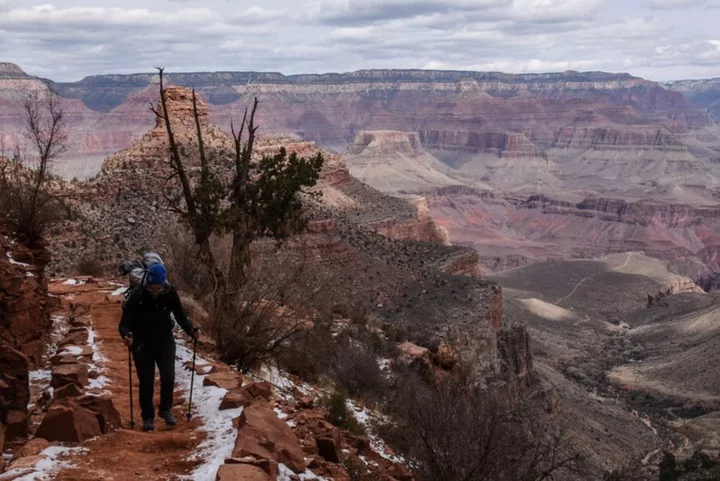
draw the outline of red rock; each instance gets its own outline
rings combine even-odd
[[[53,366],[67,365],[74,364],[80,364],[80,360],[68,354],[65,355],[57,355],[51,358],[50,361]]]
[[[83,364],[66,364],[66,365],[53,366],[52,373],[51,387],[58,388],[64,386],[70,383],[75,383],[81,388],[87,385],[89,381],[89,369],[87,365]]]
[[[319,455],[326,459],[328,461],[335,463],[339,463],[342,458],[342,438],[339,429],[334,429],[333,436],[329,437],[318,438],[316,442],[317,442],[318,451]]]
[[[221,402],[219,409],[222,410],[233,409],[241,407],[246,407],[253,403],[254,399],[244,387],[241,387],[228,391]]]
[[[242,382],[242,378],[239,374],[232,372],[216,372],[206,376],[203,382],[203,386],[214,386],[229,390],[235,389],[241,386]]]
[[[85,315],[87,316],[73,317],[70,321],[70,325],[74,327],[84,327],[86,328],[91,326],[91,318],[89,315]]]
[[[5,426],[5,432],[6,440],[12,440],[16,438],[23,437],[27,434],[28,429],[29,415],[26,408],[24,409],[15,409],[8,411]]]
[[[63,339],[58,343],[58,347],[61,347],[69,345],[82,345],[87,343],[88,339],[88,330],[84,328],[80,328],[83,329],[70,333]]]
[[[101,433],[106,434],[121,427],[121,419],[120,414],[114,406],[113,400],[108,396],[100,396],[86,395],[77,399],[77,403],[84,408],[96,414]]]
[[[76,318],[90,314],[90,305],[87,303],[79,302],[75,301],[71,301],[71,305],[72,317]]]
[[[30,364],[28,357],[22,352],[16,349],[12,345],[0,338],[0,420],[6,419],[6,436],[9,441],[18,436],[24,436],[27,426],[23,424],[27,421],[27,406],[30,401],[29,379],[28,375]],[[2,310],[2,294],[0,290],[0,313]],[[2,274],[0,270],[0,283],[2,283]],[[3,328],[0,328],[0,335],[2,335]],[[5,323],[7,315],[2,319]]]
[[[308,409],[312,409],[314,404],[314,397],[312,396],[304,396],[300,398],[299,405],[301,408]]]
[[[219,467],[215,481],[271,481],[272,479],[264,470],[259,467],[248,464],[226,464]]]
[[[49,441],[70,442],[83,442],[101,434],[100,426],[95,413],[84,408],[69,398],[67,404],[62,404],[56,403],[51,406],[41,424],[36,435],[44,438]]]
[[[275,412],[266,403],[256,402],[243,410],[238,423],[239,427],[238,434],[233,453],[233,457],[240,458],[247,456],[277,461],[284,464],[297,473],[304,472],[305,464],[303,453],[297,437],[287,424],[278,418]]]
[[[264,460],[259,460],[252,457],[246,457],[244,458],[229,458],[225,460],[225,464],[248,464],[259,467],[265,471],[274,481],[279,475],[279,467],[277,461],[262,459]]]
[[[49,447],[49,442],[45,439],[36,437],[26,443],[14,453],[12,460],[15,460],[23,457],[34,456],[38,455],[47,448]]]
[[[79,396],[83,394],[82,390],[76,383],[70,383],[54,390],[53,397],[57,400]]]
[[[268,382],[261,382],[259,383],[252,383],[246,386],[246,388],[251,395],[255,398],[261,398],[267,401],[271,400],[273,396],[273,389],[272,385]]]

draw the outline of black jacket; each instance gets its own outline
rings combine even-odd
[[[173,287],[168,286],[157,298],[153,298],[145,287],[141,286],[133,292],[124,307],[122,316],[119,326],[119,332],[124,338],[131,332],[135,342],[141,341],[146,343],[165,342],[172,334],[174,324],[171,313],[180,326],[188,335],[192,335],[193,327],[184,311],[177,292]]]

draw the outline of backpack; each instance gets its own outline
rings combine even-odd
[[[144,254],[142,260],[124,261],[119,267],[119,271],[121,275],[128,275],[129,283],[129,287],[125,293],[125,300],[129,299],[133,291],[139,287],[145,285],[146,280],[147,270],[154,265],[159,264],[164,266],[164,263],[161,257],[156,252],[149,252]]]

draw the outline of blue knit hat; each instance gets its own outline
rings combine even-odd
[[[165,267],[161,264],[155,264],[148,269],[146,279],[146,284],[166,284],[167,278],[167,273]]]

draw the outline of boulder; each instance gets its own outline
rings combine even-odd
[[[242,385],[242,379],[239,374],[232,372],[216,372],[206,376],[203,382],[203,386],[214,386],[229,390],[236,389]]]
[[[87,343],[89,335],[88,330],[84,328],[80,328],[80,329],[70,333],[63,339],[58,343],[58,347],[61,347],[69,345],[82,345]]]
[[[404,358],[409,361],[420,360],[429,364],[431,357],[431,352],[426,348],[417,345],[407,341],[406,342],[399,344],[398,347]]]
[[[248,464],[259,467],[268,474],[270,475],[271,479],[275,480],[279,475],[279,467],[277,462],[270,460],[265,459],[261,460],[251,457],[246,457],[244,458],[229,458],[225,460],[225,464]]]
[[[222,401],[219,408],[221,410],[233,409],[241,407],[246,407],[253,403],[254,399],[247,390],[246,388],[240,387],[227,392]]]
[[[96,413],[82,407],[78,403],[71,399],[66,399],[67,403],[56,403],[51,406],[41,424],[36,435],[49,441],[70,442],[83,442],[101,434],[100,426],[97,418]]]
[[[62,355],[59,354],[54,356],[50,359],[51,364],[55,366],[64,365],[75,364],[79,364],[80,360],[68,354]]]
[[[26,419],[27,406],[30,401],[29,378],[29,371],[30,365],[28,357],[10,344],[0,338],[0,422],[6,421],[6,437],[10,440],[17,436],[23,436],[27,429],[21,425]],[[12,411],[12,420],[10,418]]]
[[[88,360],[92,359],[94,354],[91,346],[86,345],[78,346],[72,345],[68,345],[60,349],[57,354],[58,356],[69,355],[78,358],[83,358]]]
[[[121,427],[121,418],[120,414],[114,406],[113,400],[108,396],[102,396],[86,395],[77,399],[77,403],[82,407],[94,413],[95,413],[100,429],[104,435]]]
[[[245,387],[250,394],[254,398],[260,398],[270,402],[273,396],[273,389],[272,385],[268,382],[261,382],[259,383],[251,383]]]
[[[77,384],[81,388],[87,385],[89,381],[89,369],[87,365],[77,363],[79,364],[69,364],[54,366],[52,372],[51,386],[54,388],[58,388],[71,383]]]
[[[53,393],[53,397],[57,400],[68,398],[76,397],[83,394],[83,390],[74,383],[70,383],[59,388],[55,389]]]
[[[262,468],[249,464],[226,464],[219,467],[215,481],[271,481],[273,480]]]
[[[459,355],[456,350],[451,347],[451,346],[444,341],[440,343],[440,344],[434,358],[436,364],[442,368],[447,370],[451,369],[458,363],[459,359]]]
[[[339,428],[335,428],[333,433],[331,436],[319,438],[317,440],[318,454],[328,461],[335,463],[339,463],[342,458],[342,440]]]
[[[26,409],[13,409],[7,412],[5,426],[5,432],[6,440],[12,440],[16,438],[23,437],[27,435],[30,416]]]
[[[287,424],[278,418],[276,414],[268,404],[263,402],[256,402],[243,410],[238,423],[238,433],[232,457],[239,458],[250,456],[260,459],[266,459],[279,462],[284,464],[297,473],[305,472],[305,463],[303,453],[297,437]]]
[[[49,447],[49,442],[45,439],[36,437],[26,443],[14,453],[12,460],[15,460],[20,458],[39,455],[41,453],[47,448]]]

